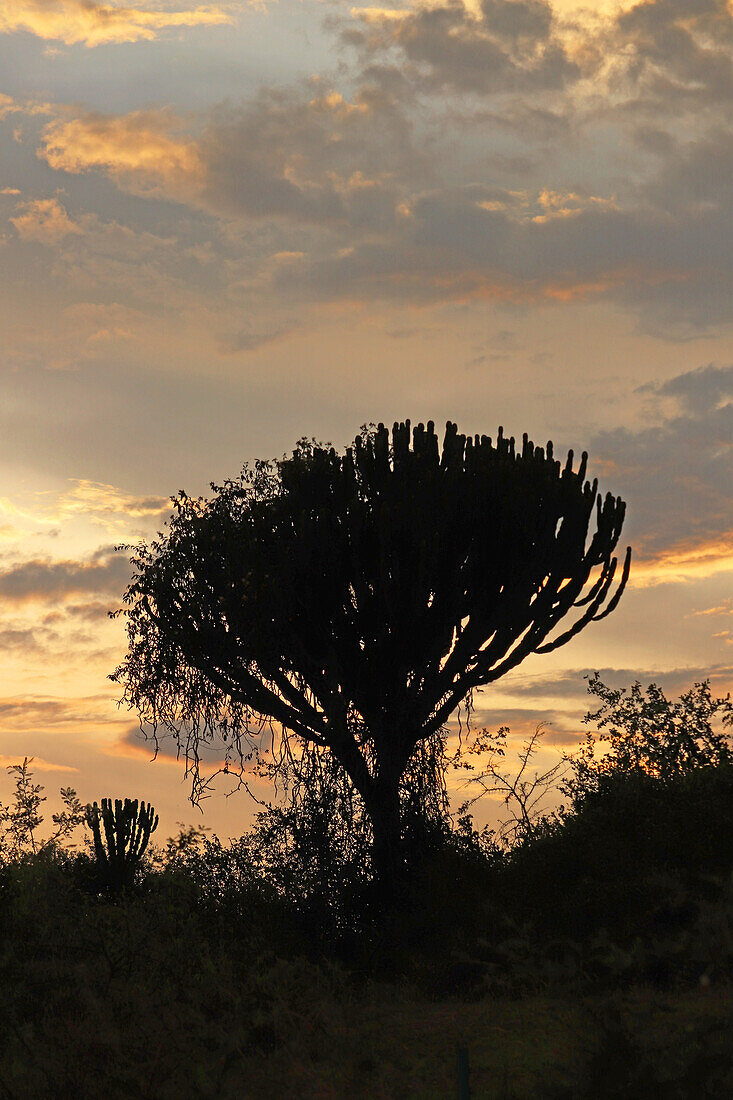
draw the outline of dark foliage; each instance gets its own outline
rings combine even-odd
[[[445,762],[442,741],[434,743],[432,760],[415,760],[416,778],[434,776],[419,798],[403,795],[409,874],[387,971],[361,856],[369,848],[369,822],[340,770],[319,753],[294,759],[280,776],[290,784],[290,796],[264,812],[251,832],[229,845],[190,827],[142,860],[137,888],[112,897],[98,891],[93,856],[39,843],[0,860],[0,1096],[239,1096],[268,1097],[342,1095],[448,1095],[456,1082],[444,1069],[455,1058],[451,1045],[422,1073],[426,1051],[405,1031],[438,1010],[431,1042],[457,1013],[491,1011],[482,1031],[468,1030],[469,1048],[496,1051],[487,1095],[559,1098],[727,1096],[733,1083],[728,986],[733,978],[733,766],[728,755],[730,701],[713,699],[705,682],[672,704],[656,689],[613,693],[596,679],[590,690],[605,703],[592,717],[611,739],[611,753],[597,759],[585,750],[573,761],[568,809],[521,831],[513,848],[477,833],[466,815],[449,828],[434,769]],[[400,1053],[381,1075],[385,1011],[393,1000]],[[542,1028],[543,1010],[552,1022],[575,1013],[562,1058]],[[37,811],[41,791],[26,768],[20,791]],[[549,1060],[526,1077],[541,1044],[549,1044]],[[495,1016],[509,1005],[512,1023],[496,1029]],[[525,1042],[525,1051],[509,1072],[506,1059]],[[682,705],[690,722],[669,726]],[[657,733],[645,724],[653,700]],[[374,1035],[363,1029],[371,1013],[377,1022]],[[525,1033],[514,1029],[526,1005]],[[648,768],[647,759],[678,762]],[[556,997],[551,1010],[536,999]]]
[[[347,939],[371,937],[383,898],[375,888],[372,865],[373,839],[372,822],[357,791],[330,751],[307,744],[297,757],[291,754],[276,765],[261,764],[261,771],[276,782],[280,798],[257,815],[255,827],[247,834],[248,845],[260,872],[281,897],[296,907],[302,921],[312,926],[316,940],[327,939],[334,946]],[[428,860],[446,846],[453,834],[445,780],[447,764],[445,735],[441,731],[417,746],[403,773],[399,786],[401,839],[406,884],[412,882]]]
[[[593,798],[618,776],[643,775],[664,782],[704,767],[733,764],[733,750],[728,729],[733,723],[733,706],[729,697],[713,698],[709,681],[698,682],[675,702],[668,700],[662,690],[653,682],[643,691],[638,680],[628,689],[610,689],[596,675],[589,679],[588,691],[602,701],[600,709],[587,713],[584,722],[597,728],[589,733],[579,753],[572,758],[572,777],[566,780],[561,789],[570,798],[573,809],[578,810],[585,800]],[[605,750],[600,759],[596,754],[596,746]]]
[[[672,703],[654,683],[643,692],[638,682],[628,690],[611,690],[595,675],[588,688],[603,704],[585,719],[599,728],[571,761],[572,773],[561,786],[571,802],[553,819],[543,821],[508,855],[503,874],[506,903],[515,921],[528,922],[541,940],[592,946],[588,966],[661,980],[684,974],[729,973],[733,957],[729,946],[733,923],[733,762],[729,731],[733,714],[730,698],[713,698],[708,681],[699,683]],[[594,750],[598,743],[608,751],[598,758]]]
[[[620,775],[605,781],[600,792],[584,801],[580,810],[534,836],[533,840],[515,850],[507,861],[503,880],[515,919],[528,920],[544,935],[588,943],[596,936],[604,934],[612,941],[626,946],[688,926],[702,901],[721,895],[733,868],[733,766],[702,768],[663,784],[644,774]]]

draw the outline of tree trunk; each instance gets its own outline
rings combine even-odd
[[[375,780],[370,796],[366,802],[366,807],[371,819],[373,831],[373,865],[378,903],[385,914],[394,914],[398,905],[404,877],[404,865],[401,840],[401,819],[399,793],[399,777],[388,774],[380,774]]]
[[[399,760],[382,761],[377,775],[370,774],[363,757],[352,741],[339,745],[338,758],[363,800],[373,830],[372,866],[374,878],[374,912],[376,929],[381,955],[381,965],[388,971],[393,970],[398,954],[398,931],[397,916],[404,888],[405,870],[401,839],[401,814],[399,784],[401,773]]]

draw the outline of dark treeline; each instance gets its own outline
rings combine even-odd
[[[68,788],[49,839],[41,839],[41,787],[32,780],[32,762],[15,769],[15,797],[3,810],[0,916],[3,932],[0,1019],[0,1096],[280,1096],[395,1095],[435,1095],[453,1095],[450,1026],[396,1059],[378,1025],[385,1011],[398,1027],[428,1018],[435,1004],[466,1015],[475,1096],[722,1096],[730,1091],[729,984],[733,971],[733,761],[728,733],[732,707],[701,682],[673,703],[656,686],[614,692],[596,678],[588,685],[602,705],[588,715],[589,739],[552,780],[565,804],[545,815],[526,812],[537,792],[535,772],[518,783],[503,757],[470,754],[491,740],[482,730],[457,758],[438,737],[411,762],[401,793],[406,874],[395,920],[387,921],[372,877],[370,820],[328,755],[312,749],[279,770],[281,799],[261,812],[246,835],[227,843],[191,826],[156,848],[151,807],[122,801],[83,808]],[[469,764],[476,785],[511,790],[509,828],[477,831],[465,809],[452,817],[445,795],[446,771]],[[517,1011],[533,1051],[515,1051],[511,1065],[486,1052],[489,1033],[479,1020]],[[116,842],[127,869],[111,874]],[[562,1031],[567,1013],[576,1014],[572,1028]],[[670,1050],[670,1028],[680,1033]]]

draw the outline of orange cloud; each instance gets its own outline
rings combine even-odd
[[[446,298],[459,302],[487,300],[518,305],[533,305],[548,301],[566,303],[601,297],[617,289],[632,285],[656,286],[661,283],[683,280],[684,275],[643,269],[628,265],[600,273],[596,278],[583,279],[571,276],[524,279],[507,272],[487,272],[469,267],[453,272],[431,274],[428,270],[403,271],[377,275],[389,288],[404,288],[409,296],[411,286],[423,300],[429,302],[435,298]],[[353,302],[361,301],[357,295]]]
[[[114,741],[106,741],[94,746],[105,755],[115,757],[133,760],[150,762],[155,758],[156,763],[174,765],[179,769],[182,765],[182,760],[173,754],[161,751],[155,756],[155,746],[153,741],[141,741],[137,743],[132,743],[122,737]]]
[[[44,130],[44,141],[38,155],[54,169],[79,174],[97,169],[104,171],[129,189],[141,194],[163,194],[182,199],[189,198],[200,190],[204,180],[205,170],[196,142],[177,135],[175,118],[168,111],[139,111],[118,117],[94,113],[67,121],[54,121]]]
[[[45,40],[56,40],[68,45],[81,44],[91,47],[112,43],[122,43],[154,39],[160,31],[167,28],[230,23],[233,19],[220,7],[197,7],[187,11],[150,11],[94,2],[90,0],[16,0],[4,0],[0,14],[0,33],[23,31],[29,32]]]
[[[560,192],[545,189],[539,193],[538,202],[544,213],[533,216],[531,220],[535,223],[542,224],[553,219],[574,217],[579,215],[588,208],[594,206],[612,210],[619,210],[614,198],[593,195],[587,196],[572,192]]]
[[[350,12],[351,16],[359,19],[368,24],[380,24],[385,21],[403,21],[409,16],[409,11],[371,6],[373,7],[351,7]]]
[[[101,525],[115,530],[124,526],[125,522],[134,519],[160,519],[171,511],[170,498],[157,496],[139,497],[127,493],[111,485],[83,479],[72,479],[73,488],[59,497],[58,506],[59,519],[78,514],[86,517],[90,516]]]
[[[701,579],[726,571],[733,571],[733,529],[706,541],[680,543],[652,557],[641,560],[632,565],[629,586],[634,587],[646,587],[663,583],[673,583]]]
[[[55,199],[38,199],[19,204],[17,215],[9,219],[22,239],[34,241],[47,245],[53,245],[69,234],[81,232],[80,228],[69,218],[63,206]]]
[[[733,615],[733,598],[729,598],[719,605],[699,610],[691,613],[694,617],[705,616],[712,616]]]
[[[32,772],[55,772],[78,773],[79,769],[75,767],[53,763],[38,757],[33,757],[29,762],[29,770]],[[18,765],[22,765],[23,761],[21,758],[0,754],[0,767],[4,767],[8,768]]]

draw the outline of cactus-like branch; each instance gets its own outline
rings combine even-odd
[[[101,808],[97,803],[87,806],[86,819],[92,831],[97,868],[102,887],[106,892],[117,893],[133,885],[152,832],[158,827],[158,816],[151,805],[135,800],[115,800],[114,807],[110,798],[102,798]],[[104,840],[101,834],[104,828]]]

